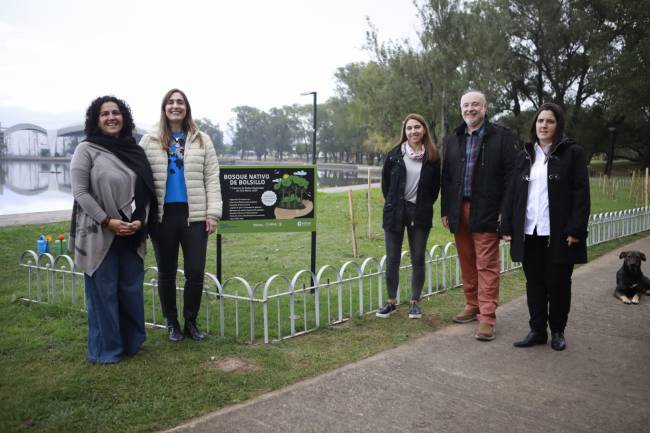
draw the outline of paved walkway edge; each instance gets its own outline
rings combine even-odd
[[[511,343],[526,334],[528,315],[524,296],[498,308],[497,340],[487,343],[478,342],[472,337],[476,324],[452,325],[398,347],[316,377],[194,419],[168,431],[177,433],[220,432],[344,432],[354,431],[391,432],[397,431],[492,432],[646,432],[650,421],[650,412],[645,408],[650,400],[650,375],[646,372],[650,361],[650,297],[644,297],[638,306],[623,305],[612,296],[616,271],[620,266],[618,255],[623,250],[636,249],[650,253],[650,236],[608,253],[574,271],[572,309],[566,333],[568,348],[563,352],[554,352],[549,345],[517,350]],[[646,265],[646,274],[650,274],[650,266]]]

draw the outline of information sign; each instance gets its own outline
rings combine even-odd
[[[220,181],[223,204],[222,218],[219,223],[219,233],[277,232],[316,231],[316,170],[314,165],[291,166],[279,165],[256,165],[244,166],[220,166]]]

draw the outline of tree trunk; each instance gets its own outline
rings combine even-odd
[[[511,84],[511,97],[513,101],[513,113],[515,117],[519,116],[521,112],[521,107],[517,91],[517,89],[516,85],[513,81]]]
[[[440,136],[442,140],[447,135],[448,131],[446,130],[447,120],[445,116],[446,98],[446,91],[443,87],[441,94],[440,120]]]
[[[650,143],[647,143],[646,147],[645,145],[645,154],[642,158],[642,160],[643,168],[650,167]]]
[[[604,173],[607,176],[611,176],[612,169],[613,167],[614,153],[616,133],[616,129],[610,129],[610,139],[609,146],[607,154],[607,161],[605,166]]]

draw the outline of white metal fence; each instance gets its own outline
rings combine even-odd
[[[268,342],[297,336],[323,327],[345,322],[354,317],[374,313],[384,302],[384,277],[386,256],[379,259],[370,256],[361,262],[348,261],[339,268],[326,264],[315,274],[303,269],[290,278],[279,274],[271,276],[263,283],[252,285],[242,277],[233,277],[221,283],[212,273],[205,273],[205,286],[199,321],[201,326],[210,333],[221,337]],[[27,270],[27,292],[22,299],[30,302],[45,303],[85,310],[85,301],[82,273],[76,270],[72,259],[66,255],[55,257],[48,253],[39,255],[29,249],[22,254],[19,264]],[[650,207],[598,214],[590,216],[588,245],[594,245],[614,239],[650,230]],[[449,243],[443,247],[435,244],[426,254],[426,279],[422,297],[429,297],[460,285],[460,269],[454,243]],[[164,322],[158,301],[156,281],[157,271],[155,267],[145,269],[145,316],[150,325],[163,326]],[[402,295],[408,296],[411,268],[406,250],[402,255],[398,303]],[[520,266],[510,260],[508,243],[500,243],[501,273]],[[180,269],[177,275],[181,281],[184,273]],[[177,283],[179,293],[184,289]]]

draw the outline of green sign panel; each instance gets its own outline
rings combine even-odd
[[[243,166],[221,166],[220,181],[223,204],[223,214],[219,226],[219,233],[277,232],[316,231],[316,219],[315,215],[316,205],[316,167],[312,165],[296,166],[273,166],[269,165]]]

